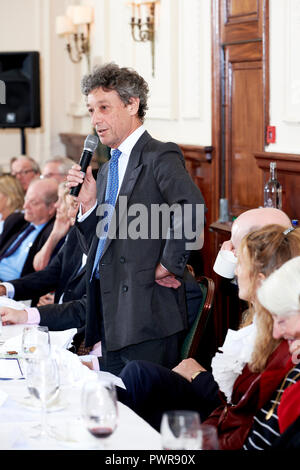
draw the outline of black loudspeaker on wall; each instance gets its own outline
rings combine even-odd
[[[0,104],[0,128],[29,128],[40,127],[40,81],[39,52],[35,51],[25,52],[0,52],[0,77],[2,87],[5,91],[5,104]]]

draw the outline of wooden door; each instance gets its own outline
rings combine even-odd
[[[213,82],[212,87],[212,143],[214,151],[212,166],[214,192],[212,199],[217,222],[210,225],[210,252],[212,265],[222,242],[230,237],[231,219],[246,210],[263,205],[263,173],[257,164],[256,154],[264,151],[266,131],[269,119],[268,109],[269,105],[268,26],[268,0],[212,0],[212,34],[213,38],[212,71]],[[214,315],[217,344],[222,345],[228,328],[237,328],[240,319],[241,309],[236,288],[229,282],[219,277],[211,269],[210,274],[216,284]],[[230,221],[226,224],[219,224],[219,198],[226,198],[228,202]]]
[[[215,0],[213,12],[214,19],[214,57],[213,64],[215,80],[213,86],[213,145],[216,150],[216,187],[219,191],[219,197],[224,197],[228,199],[230,215],[235,217],[245,210],[263,205],[263,177],[254,157],[255,152],[263,151],[268,120],[268,56],[267,52],[268,44],[268,2],[264,0]]]

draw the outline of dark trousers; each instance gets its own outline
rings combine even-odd
[[[179,361],[181,343],[182,345],[183,336],[182,332],[164,338],[146,341],[141,343],[132,345],[115,351],[106,351],[105,334],[102,327],[101,332],[101,343],[102,355],[99,359],[100,370],[107,371],[117,375],[119,375],[123,368],[132,361],[138,359],[151,361],[169,368],[175,367]]]
[[[147,361],[133,361],[126,366],[122,371],[120,375],[124,383],[126,390],[118,388],[118,399],[132,409],[156,429],[159,431],[162,416],[165,411],[172,410],[194,410],[199,412],[202,423],[216,407],[221,403],[218,394],[219,389],[210,372],[203,372],[197,376],[193,382],[190,382],[175,372],[169,369]]]

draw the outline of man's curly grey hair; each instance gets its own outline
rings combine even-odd
[[[102,66],[97,66],[94,68],[92,73],[84,76],[81,81],[81,91],[86,96],[95,89],[100,87],[106,90],[115,90],[124,104],[128,105],[132,97],[137,97],[140,101],[139,105],[138,116],[143,123],[147,108],[147,101],[149,90],[147,82],[134,70],[129,68],[123,67],[122,68],[113,63],[109,63]]]

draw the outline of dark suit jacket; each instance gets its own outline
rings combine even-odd
[[[164,239],[160,236],[156,239],[107,239],[103,255],[99,265],[100,281],[101,309],[99,299],[99,281],[95,279],[90,281],[98,240],[96,229],[99,219],[95,211],[83,222],[77,224],[84,246],[90,246],[87,262],[87,298],[64,306],[69,311],[86,312],[86,346],[91,346],[101,339],[101,321],[104,322],[107,351],[122,349],[127,346],[154,339],[163,338],[187,329],[187,321],[184,285],[175,290],[159,286],[155,281],[155,268],[160,261],[168,270],[182,279],[189,253],[186,249],[186,240]],[[121,220],[123,230],[137,217],[130,217],[120,202],[120,196],[126,196],[128,209],[137,203],[144,205],[150,215],[152,204],[193,204],[205,204],[199,188],[195,185],[184,167],[184,159],[178,146],[172,143],[162,143],[154,139],[145,131],[132,150],[124,178],[116,204],[116,221]],[[98,205],[104,202],[108,170],[108,162],[100,168],[97,179]],[[117,221],[118,231],[121,225]]]
[[[55,291],[54,304],[58,303],[62,294],[64,294],[63,301],[66,302],[76,299],[80,299],[85,293],[85,266],[81,270],[82,258],[82,251],[77,239],[77,231],[74,227],[70,229],[64,244],[58,253],[43,270],[31,273],[19,279],[10,281],[15,290],[14,300],[22,300],[33,299],[32,306],[36,304],[39,297],[49,292]],[[42,323],[47,320],[49,314],[52,325],[52,329],[64,329],[57,325],[53,328],[58,320],[53,312],[57,306],[38,307],[41,314]]]
[[[19,212],[15,212],[7,217],[5,221],[3,231],[0,237],[0,257],[6,251],[22,231],[26,229],[29,224],[24,218],[23,213]],[[55,218],[53,218],[48,221],[44,227],[40,232],[33,243],[29,251],[22,270],[20,275],[23,276],[34,271],[33,262],[35,256],[41,249],[48,238],[52,230]]]

